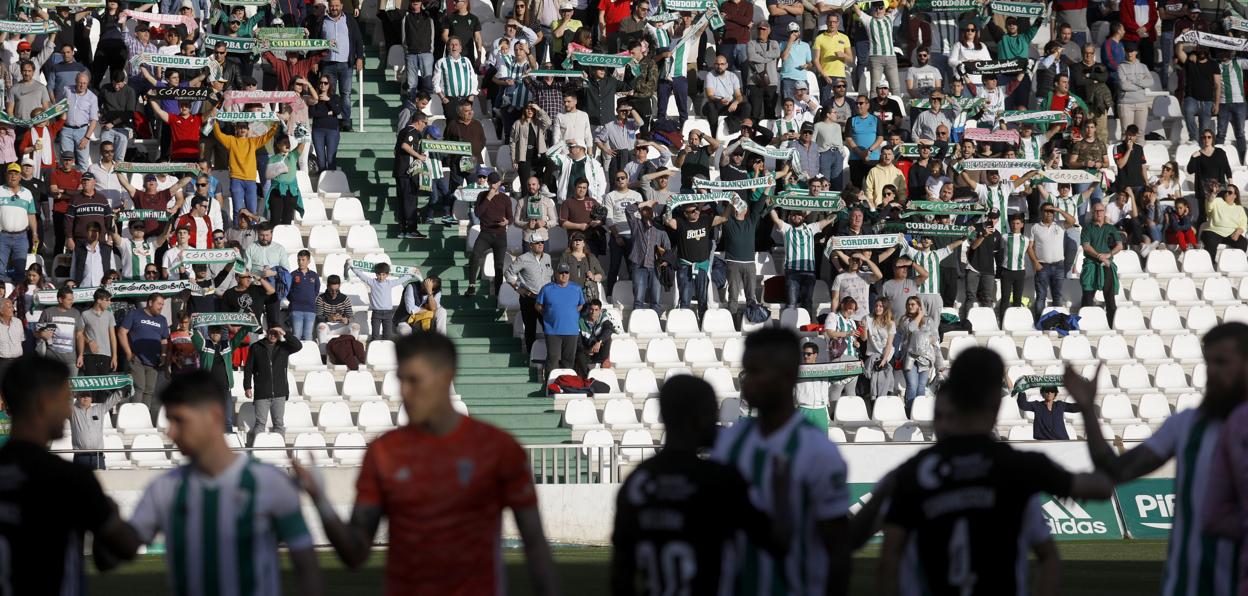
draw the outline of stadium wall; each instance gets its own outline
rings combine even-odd
[[[1056,539],[1109,540],[1128,538],[1159,538],[1168,536],[1173,502],[1173,468],[1168,465],[1152,476],[1120,487],[1110,502],[1077,502],[1049,497],[1042,507]],[[536,488],[547,537],[553,543],[593,545],[609,545],[619,484],[538,484]],[[922,444],[844,444],[839,447],[848,465],[852,511],[870,499],[870,489],[880,477],[926,446]],[[105,491],[117,501],[123,516],[129,516],[141,497],[143,489],[152,479],[168,471],[135,469],[97,472]],[[1092,467],[1086,446],[1081,442],[1023,442],[1011,444],[1019,449],[1042,452],[1072,471],[1089,471]],[[323,473],[330,501],[345,519],[350,512],[358,468],[323,468]],[[510,515],[504,515],[504,538],[518,538]],[[319,523],[311,522],[309,526],[318,544],[327,544]],[[310,521],[316,517],[315,508],[305,499],[304,514]],[[381,543],[388,540],[384,523],[378,538]]]

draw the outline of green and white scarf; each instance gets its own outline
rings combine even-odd
[[[243,122],[247,123],[256,122],[266,122],[277,121],[279,118],[277,112],[273,111],[236,111],[226,112],[218,111],[215,117],[220,122]]]
[[[732,202],[738,198],[737,194],[733,192],[710,192],[712,193],[690,194],[675,194],[671,195],[667,204],[670,209],[674,209],[689,204],[693,204],[709,202]]]
[[[1012,394],[1018,394],[1034,388],[1057,387],[1063,386],[1062,375],[1026,375],[1015,381],[1012,390]]]
[[[198,173],[199,171],[196,165],[192,163],[164,162],[160,163],[125,162],[119,162],[116,166],[115,171],[121,173],[159,174],[194,173]]]
[[[419,267],[414,266],[390,265],[390,274],[396,276],[412,276],[418,280],[424,279]],[[360,260],[352,260],[350,264],[352,267],[371,272],[377,263]]]
[[[119,298],[146,297],[151,294],[155,293],[167,296],[177,294],[186,290],[198,291],[199,287],[192,280],[174,280],[172,281],[131,281],[117,282],[105,285],[104,289],[108,290],[114,299]],[[35,293],[35,304],[42,306],[50,306],[57,303],[56,290],[42,290]],[[97,287],[75,288],[73,296],[75,303],[93,302],[94,293]]]
[[[79,376],[70,378],[71,391],[76,392],[105,391],[110,391],[122,389],[133,385],[133,378],[128,375],[119,375]]]
[[[124,222],[132,220],[142,220],[165,221],[169,220],[172,216],[167,211],[161,210],[142,210],[137,209],[133,210],[120,211],[116,216],[119,222]]]
[[[40,35],[59,32],[61,28],[55,22],[49,21],[13,21],[5,20],[0,22],[0,33],[7,33],[21,35]]]
[[[255,316],[250,313],[210,312],[200,312],[192,315],[191,320],[191,325],[195,328],[209,326],[234,326],[254,328],[260,327]]]
[[[1043,3],[1023,2],[1015,2],[999,0],[995,0],[989,3],[993,13],[998,15],[1007,16],[1012,16],[1029,19],[1041,16],[1045,13],[1045,6]]]
[[[1093,183],[1097,183],[1101,181],[1101,176],[1099,171],[1095,170],[1071,169],[1062,169],[1060,170],[1048,170],[1044,171],[1043,181],[1047,182],[1077,184]]]
[[[950,224],[942,224],[919,222],[890,222],[885,225],[884,229],[889,232],[894,232],[932,237],[969,238],[974,232],[974,227]]]
[[[1180,43],[1189,43],[1209,48],[1224,49],[1231,50],[1237,52],[1248,51],[1248,38],[1239,38],[1192,30],[1189,30],[1174,41]]]
[[[268,27],[255,29],[253,33],[257,40],[262,39],[301,39],[307,37],[308,32],[305,28],[297,27]]]
[[[184,264],[195,265],[195,264],[214,265],[222,265],[232,263],[238,258],[238,254],[236,250],[232,249],[193,249],[189,248],[182,251],[182,260]]]
[[[861,361],[856,360],[852,361],[815,364],[804,364],[799,367],[799,379],[803,380],[828,378],[833,379],[858,376],[862,374],[864,370]]]
[[[145,65],[163,68],[188,69],[199,69],[208,68],[215,71],[215,62],[213,58],[177,55],[166,55],[150,53],[143,53],[130,59],[131,66]]]
[[[821,196],[816,197],[786,194],[772,198],[772,203],[775,207],[784,209],[804,211],[837,212],[844,210],[843,200],[838,196],[833,197]]]
[[[218,43],[225,44],[227,53],[244,54],[252,53],[257,43],[256,39],[213,34],[205,34],[205,47],[215,48]]]
[[[51,119],[58,117],[68,111],[68,99],[63,99],[42,112],[33,117],[27,119],[19,118],[15,118],[6,113],[0,112],[0,122],[11,125],[15,127],[22,127],[29,128]]]
[[[1007,123],[1059,124],[1065,124],[1068,120],[1068,116],[1065,111],[1053,110],[1040,110],[1036,111],[1028,110],[1007,110],[1002,113],[1000,119]]]
[[[631,54],[620,55],[614,54],[586,53],[572,53],[572,60],[583,66],[601,66],[607,68],[621,68],[628,65],[632,60]]]
[[[901,243],[902,239],[900,234],[888,234],[863,235],[849,236],[835,236],[830,238],[827,244],[827,253],[837,250],[845,251],[882,249],[889,248]]]
[[[969,159],[961,161],[961,169],[965,171],[998,170],[1018,169],[1027,170],[1041,170],[1045,166],[1041,160],[981,158],[975,159]]]
[[[294,51],[301,52],[331,50],[336,49],[336,43],[329,39],[311,39],[277,38],[271,37],[267,38],[259,38],[253,49],[254,54],[273,51]]]
[[[988,212],[980,208],[980,204],[976,202],[961,202],[916,200],[907,203],[907,210],[902,217],[934,215],[983,215]]]
[[[701,178],[693,178],[694,190],[734,191],[739,190],[746,190],[760,188],[769,188],[775,186],[775,179],[773,174],[770,173],[765,176],[732,181],[716,180],[713,181]]]
[[[465,141],[445,141],[430,139],[423,139],[421,142],[421,151],[427,153],[431,153],[451,155],[473,156],[472,143]]]

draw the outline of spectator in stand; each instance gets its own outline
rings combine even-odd
[[[780,80],[777,65],[782,52],[780,42],[770,39],[771,24],[765,20],[759,22],[756,27],[757,31],[756,38],[748,42],[746,55],[748,66],[746,80],[748,91],[746,98],[751,109],[750,114],[753,122],[771,118],[776,112],[776,103],[779,94],[778,87]],[[676,100],[682,100],[679,95]]]
[[[922,304],[918,297],[907,298],[905,315],[898,322],[898,332],[901,337],[902,368],[905,378],[905,401],[908,412],[917,397],[925,393],[929,384],[935,379],[936,374],[945,368],[942,357],[938,330],[939,322],[939,315],[929,316],[924,312]]]
[[[788,222],[784,221],[773,209],[769,214],[775,228],[783,236],[785,252],[784,271],[787,301],[786,308],[805,308],[813,321],[817,315],[813,298],[813,293],[818,261],[815,254],[815,236],[821,234],[826,226],[835,222],[834,218],[807,223],[807,213],[793,209],[787,213]]]
[[[1056,400],[1059,389],[1055,386],[1047,386],[1040,389],[1042,401],[1031,401],[1027,399],[1026,392],[1018,392],[1016,400],[1019,412],[1030,412],[1034,414],[1033,429],[1033,439],[1038,440],[1071,440],[1065,425],[1065,414],[1081,412],[1079,405],[1073,402],[1061,401]]]
[[[1164,224],[1165,242],[1172,245],[1176,245],[1179,251],[1183,251],[1198,248],[1194,220],[1188,202],[1185,198],[1176,198],[1173,206],[1164,212]]]
[[[292,324],[294,337],[300,340],[309,341],[313,339],[316,316],[316,299],[320,292],[320,278],[318,274],[309,268],[311,260],[311,254],[307,249],[298,251],[297,260],[297,268],[291,272],[291,278],[287,296],[289,302],[290,320]]]
[[[290,136],[284,136],[275,140],[274,147],[275,152],[269,163],[268,174],[274,173],[273,165],[280,164],[285,170],[269,179],[269,187],[267,201],[271,221],[277,225],[291,225],[297,211],[301,216],[303,212],[303,201],[298,185],[296,173],[299,169],[299,156],[305,147],[302,143],[292,151]]]
[[[170,334],[168,321],[162,313],[165,297],[154,293],[147,298],[145,308],[129,311],[118,330],[118,340],[129,366],[134,382],[134,394],[132,400],[147,404],[154,425],[160,406],[155,392],[160,372],[168,364],[167,353]]]
[[[603,368],[611,368],[611,363],[609,359],[612,334],[616,332],[615,323],[611,318],[605,315],[602,303],[597,299],[590,299],[584,306],[582,315],[579,321],[580,338],[576,355],[575,370],[582,378],[587,377],[592,365],[597,365]]]
[[[244,268],[234,270],[236,280],[234,286],[222,292],[218,311],[223,312],[248,313],[253,315],[258,322],[267,322],[272,325],[280,322],[266,319],[277,311],[279,301],[276,293],[276,289],[265,277],[255,278],[251,270]]]
[[[76,287],[89,287],[101,285],[106,272],[112,270],[114,262],[113,248],[102,240],[105,238],[101,225],[97,222],[89,222],[87,226],[86,238],[80,243],[75,246],[71,263],[71,278],[74,282]]]
[[[85,70],[77,74],[74,85],[65,87],[63,96],[68,102],[68,107],[65,124],[60,133],[59,144],[62,152],[74,152],[77,167],[81,170],[85,170],[90,161],[88,148],[99,123],[99,102],[97,96],[89,88],[91,75]]]
[[[863,321],[864,331],[863,345],[864,365],[864,375],[869,388],[868,396],[890,395],[895,391],[896,385],[893,364],[897,325],[894,313],[897,309],[893,307],[888,298],[880,297],[875,299],[871,314]]]
[[[486,145],[486,138],[482,123],[474,118],[474,110],[471,104],[466,103],[458,106],[454,113],[458,116],[455,120],[446,124],[444,139],[451,141],[470,142],[474,157],[482,156]],[[453,193],[469,175],[469,170],[462,170],[459,158],[453,158],[449,169],[451,177],[451,183],[448,190]]]
[[[589,115],[585,112],[578,109],[578,101],[576,93],[568,91],[563,94],[563,112],[554,116],[553,143],[558,144],[566,144],[570,148],[578,146],[585,148],[592,146],[593,136]]]
[[[704,218],[701,207],[697,204],[686,204],[677,208],[681,217],[674,215],[666,221],[667,227],[674,232],[679,268],[677,275],[680,309],[690,309],[693,298],[698,300],[699,321],[708,309],[709,288],[711,276],[713,229],[727,221],[726,217],[709,212]],[[653,206],[656,202],[652,199],[642,204]]]
[[[79,311],[74,306],[73,287],[63,286],[56,292],[57,305],[44,309],[37,330],[42,341],[38,347],[40,353],[64,363],[70,370],[71,376],[75,376],[82,363],[81,357],[84,348],[83,321]]]
[[[116,155],[124,162],[134,123],[133,115],[138,109],[138,97],[134,89],[127,84],[125,72],[119,69],[112,71],[111,82],[100,90],[100,103],[99,108],[102,131],[100,135],[102,154],[104,141],[115,147]]]
[[[996,229],[996,220],[995,213],[989,213],[977,229],[975,238],[969,241],[966,256],[967,266],[965,280],[965,294],[959,314],[961,318],[965,319],[971,307],[976,304],[982,307],[991,307],[996,303],[997,291],[996,281],[999,265],[998,257],[1003,249],[1002,235]]]
[[[9,164],[6,170],[6,185],[0,188],[0,282],[8,283],[16,278],[16,272],[25,266],[27,253],[31,251],[32,242],[37,244],[39,240],[39,220],[37,216],[38,208],[30,190],[20,185],[21,167],[16,164]]]
[[[881,299],[887,300],[892,312],[892,319],[899,319],[904,315],[906,300],[911,296],[919,296],[923,300],[920,291],[922,286],[926,283],[929,276],[927,268],[903,254],[894,261],[893,268],[893,278],[883,282],[878,293]],[[871,314],[874,316],[874,308]]]
[[[92,307],[83,311],[81,315],[83,323],[84,351],[79,357],[80,363],[78,367],[83,376],[105,375],[118,370],[116,323],[113,313],[109,308],[112,300],[111,293],[102,287],[95,290]]]
[[[711,136],[717,136],[718,128],[718,118],[722,115],[727,117],[726,124],[730,130],[739,128],[743,119],[752,114],[749,104],[742,92],[743,88],[736,74],[727,70],[728,62],[726,57],[721,54],[715,57],[714,70],[706,76],[705,90],[706,98],[703,109],[703,113],[709,122]],[[806,45],[807,59],[809,63],[809,47]],[[798,41],[803,45],[806,43]]]
[[[1109,72],[1108,84],[1114,96],[1118,97],[1121,90],[1118,68],[1126,59],[1126,52],[1122,40],[1125,34],[1122,23],[1110,23],[1110,31],[1101,48],[1101,60],[1105,65]]]
[[[524,333],[525,349],[527,353],[532,353],[532,345],[536,338],[537,323],[540,312],[536,307],[536,296],[552,278],[553,273],[551,256],[544,252],[549,235],[543,228],[525,232],[525,242],[530,249],[510,262],[505,273],[505,281],[519,294],[519,303]]]
[[[815,377],[813,378],[801,378],[796,384],[794,394],[798,411],[804,419],[826,433],[830,424],[830,418],[828,413],[829,395],[832,384],[828,377]],[[802,346],[802,365],[811,365],[818,364],[820,353],[819,344],[812,342],[805,342]]]
[[[338,96],[343,98],[343,132],[352,132],[351,109],[352,84],[355,78],[355,71],[363,71],[364,49],[360,28],[355,16],[343,13],[343,0],[329,0],[327,12],[320,23],[321,33],[319,37],[335,41],[335,45],[320,65],[320,72],[336,81],[335,88]]]
[[[1176,60],[1183,68],[1185,91],[1182,109],[1189,137],[1194,139],[1213,127],[1212,117],[1218,113],[1221,100],[1222,77],[1218,63],[1211,60],[1209,48],[1200,47],[1192,48],[1185,43],[1179,43],[1175,45]],[[1198,200],[1204,198],[1198,195]]]
[[[448,315],[446,309],[442,306],[441,281],[437,276],[430,276],[417,283],[407,283],[403,293],[403,299],[405,310],[408,314],[407,322],[396,325],[396,329],[400,335],[405,335],[417,330],[424,331],[430,330],[445,334]]]
[[[1117,228],[1106,221],[1106,205],[1097,203],[1091,207],[1092,214],[1090,223],[1083,227],[1080,239],[1084,257],[1080,279],[1082,291],[1081,306],[1093,306],[1096,291],[1103,291],[1108,324],[1112,327],[1116,310],[1115,296],[1119,285],[1116,267],[1113,263],[1113,257],[1124,249],[1124,244]]]
[[[1202,224],[1210,217],[1206,206],[1209,201],[1217,197],[1218,191],[1233,177],[1228,157],[1223,149],[1214,145],[1214,135],[1212,130],[1205,128],[1200,135],[1200,148],[1190,156],[1186,171],[1194,176],[1192,183],[1195,190],[1195,199],[1198,207],[1197,222]]]
[[[541,181],[550,167],[546,155],[548,149],[546,132],[552,125],[551,117],[535,102],[529,102],[520,112],[520,116],[511,127],[510,143],[513,159],[513,164],[521,180],[528,181],[531,175]]]
[[[868,171],[880,157],[880,148],[884,145],[883,128],[878,118],[869,112],[869,99],[860,95],[856,100],[857,113],[849,120],[848,133],[844,138],[849,154],[850,181],[853,186],[861,188]]]
[[[480,223],[480,231],[473,246],[468,273],[468,286],[464,296],[470,298],[476,296],[476,283],[482,272],[487,251],[493,254],[494,266],[493,291],[497,297],[503,281],[503,271],[507,246],[507,229],[511,225],[512,201],[508,195],[502,188],[501,176],[496,172],[491,172],[487,178],[488,188],[478,194],[473,210]]]
[[[203,128],[203,118],[200,114],[192,113],[191,108],[192,104],[188,101],[177,101],[178,114],[170,114],[162,108],[159,101],[151,101],[147,104],[152,107],[152,112],[169,127],[168,137],[169,141],[168,151],[169,159],[175,162],[194,162],[199,160],[200,152],[201,132]],[[231,193],[235,185],[231,183]]]
[[[1245,122],[1248,118],[1248,105],[1245,101],[1245,81],[1244,72],[1248,65],[1248,58],[1239,57],[1227,50],[1219,50],[1219,58],[1220,86],[1217,90],[1220,101],[1217,115],[1218,123],[1217,143],[1225,143],[1227,127],[1232,127],[1235,135],[1235,146],[1241,161],[1248,156],[1248,140],[1244,136]]]
[[[1126,55],[1126,61],[1120,64],[1118,70],[1118,82],[1122,92],[1118,100],[1117,108],[1120,125],[1128,129],[1133,126],[1139,131],[1146,130],[1153,99],[1146,93],[1153,86],[1149,68],[1140,59],[1140,47],[1134,42],[1129,41],[1124,44]]]
[[[333,93],[332,77],[322,73],[317,79],[318,83],[315,92],[309,96],[308,114],[312,124],[311,128],[314,152],[316,156],[318,168],[322,171],[337,170],[336,157],[345,110],[344,99]]]
[[[1063,305],[1063,288],[1067,273],[1067,230],[1079,227],[1074,215],[1058,208],[1051,200],[1046,199],[1041,210],[1041,221],[1033,225],[1029,231],[1033,252],[1037,262],[1033,263],[1035,297],[1032,302],[1033,319],[1038,320],[1050,301],[1048,299],[1051,293],[1053,303],[1058,306]],[[1059,216],[1063,219],[1060,223],[1056,220]]]
[[[1219,245],[1242,250],[1248,250],[1248,239],[1244,235],[1248,228],[1248,217],[1241,203],[1238,191],[1233,186],[1210,197],[1206,205],[1208,224],[1205,230],[1200,233],[1201,243],[1212,259],[1216,260]]]
[[[203,328],[196,328],[193,332],[191,340],[198,358],[199,368],[209,373],[223,387],[227,388],[226,400],[229,405],[226,410],[226,425],[232,425],[234,397],[232,391],[234,385],[235,353],[247,340],[249,336],[245,328],[240,327],[231,332],[229,328],[220,326],[211,326],[207,330],[205,337]]]
[[[844,270],[834,278],[831,288],[831,305],[843,305],[846,298],[853,299],[855,306],[855,319],[860,320],[869,314],[865,308],[859,313],[856,308],[858,302],[868,305],[870,286],[882,280],[882,273],[872,258],[870,253],[860,252],[845,257]],[[868,268],[867,272],[861,271],[864,266]],[[838,257],[842,255],[838,250]]]
[[[580,231],[574,231],[569,234],[569,247],[563,254],[558,262],[557,267],[566,266],[571,272],[571,282],[583,288],[587,300],[599,299],[598,285],[603,279],[605,275],[598,258],[588,250],[585,233]]]
[[[213,121],[214,138],[225,148],[229,155],[230,185],[230,193],[233,200],[235,218],[244,207],[253,213],[258,213],[257,184],[257,150],[266,145],[275,137],[278,129],[278,123],[273,123],[265,134],[258,136],[252,136],[250,128],[243,123],[236,124],[233,135],[223,133],[219,121]],[[342,0],[331,0],[340,5]]]
[[[330,336],[338,335],[345,331],[353,335],[360,333],[359,325],[353,322],[354,312],[350,299],[344,294],[340,292],[341,278],[337,275],[329,275],[326,279],[326,291],[316,297],[317,341],[322,344],[326,343]]]
[[[512,220],[516,226],[526,231],[541,229],[548,229],[558,225],[558,212],[553,199],[542,188],[540,180],[537,176],[529,176],[526,180],[524,195],[517,200]]]
[[[559,368],[574,368],[576,361],[576,354],[580,337],[579,320],[581,311],[586,301],[581,287],[570,282],[571,272],[566,264],[561,263],[556,270],[554,280],[547,283],[542,287],[534,299],[537,312],[541,314],[547,350],[546,373]]]
[[[390,277],[390,265],[384,262],[374,264],[371,274],[351,264],[351,271],[369,288],[370,332],[370,339],[387,339],[394,336],[394,315],[395,307],[392,295],[392,289],[403,285],[412,278],[412,274],[405,274],[394,278]]]
[[[408,0],[408,9],[402,16],[398,26],[400,33],[400,44],[405,48],[406,86],[408,90],[419,89],[428,93],[433,93],[432,81],[433,77],[435,40],[438,40],[439,29],[434,6],[427,8],[422,0]]]
[[[209,198],[197,195],[190,200],[190,211],[176,219],[173,227],[187,229],[189,233],[188,246],[192,248],[210,248],[210,238],[214,228],[214,224],[208,214],[209,208]],[[84,185],[86,178],[90,173],[84,175]]]
[[[298,352],[304,347],[297,338],[287,336],[284,327],[270,327],[264,340],[251,344],[243,371],[245,396],[254,400],[254,418],[249,424],[246,446],[252,447],[258,434],[263,432],[271,416],[272,424],[268,427],[270,432],[284,434],[284,406],[291,393],[286,374],[290,355]],[[233,401],[232,397],[227,401],[226,432],[233,432],[231,416]]]
[[[106,470],[103,435],[104,418],[110,416],[109,412],[129,397],[131,389],[118,389],[109,392],[105,401],[97,403],[94,398],[99,392],[75,392],[74,406],[70,411],[69,421],[71,432],[71,447],[76,451],[73,455],[73,462],[93,470]],[[117,455],[124,461],[124,454]]]
[[[573,197],[576,191],[576,182],[583,179],[587,184],[587,197],[603,197],[607,190],[607,183],[603,167],[599,161],[589,157],[587,147],[578,140],[569,140],[567,156],[557,155],[556,163],[559,169],[555,187],[557,203],[562,203],[567,199]]]

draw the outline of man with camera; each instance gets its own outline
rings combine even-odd
[[[501,286],[504,257],[507,248],[506,231],[511,222],[512,204],[510,197],[503,191],[501,176],[496,172],[490,172],[487,178],[488,188],[480,192],[474,206],[474,212],[480,222],[481,230],[473,245],[469,268],[468,287],[465,293],[466,298],[476,296],[476,283],[484,264],[484,257],[487,251],[493,253],[495,274],[493,282],[493,287],[496,297]]]
[[[961,318],[965,319],[972,305],[977,301],[980,306],[990,307],[994,304],[997,293],[996,288],[996,276],[998,264],[997,256],[1002,249],[1002,237],[995,227],[1000,215],[994,211],[985,216],[984,221],[975,227],[975,236],[968,245],[964,300],[959,313]]]

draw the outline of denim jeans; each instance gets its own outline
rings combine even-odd
[[[315,312],[297,311],[292,310],[290,313],[290,319],[292,323],[294,335],[300,340],[309,341],[313,339],[316,317]]]
[[[73,456],[73,463],[84,466],[92,470],[105,470],[105,454],[101,452],[93,452],[91,453],[75,453]]]
[[[1223,103],[1219,108],[1218,122],[1216,140],[1218,144],[1225,142],[1228,125],[1232,128],[1235,134],[1235,147],[1241,159],[1245,156],[1246,140],[1244,136],[1244,123],[1248,116],[1248,104],[1240,102],[1238,103]]]
[[[88,126],[84,126],[77,128],[73,128],[66,126],[61,129],[59,136],[59,147],[61,152],[68,152],[72,151],[75,155],[75,160],[77,167],[81,170],[85,170],[89,161],[89,143],[87,149],[83,149],[78,146],[79,142],[86,137]]]
[[[25,269],[26,256],[30,248],[29,239],[26,232],[0,232],[0,281],[9,282],[15,279],[16,272]]]
[[[708,288],[710,280],[708,272],[689,265],[681,264],[678,276],[678,283],[680,308],[687,309],[691,308],[692,300],[696,298],[699,304],[699,311],[704,312],[707,308]]]
[[[335,128],[312,128],[313,145],[317,163],[320,171],[337,170],[336,157],[341,133]]]
[[[904,375],[906,384],[905,391],[905,403],[908,410],[916,398],[921,395],[925,394],[930,372],[929,371],[921,370],[914,366],[904,368]]]
[[[100,142],[111,142],[114,146],[116,159],[119,161],[125,161],[126,154],[129,140],[128,130],[123,128],[111,128],[113,129],[103,130],[100,134]]]
[[[785,98],[794,98],[796,94],[796,86],[799,80],[780,77],[780,100],[782,103]],[[804,78],[799,82],[805,82]]]
[[[1212,120],[1213,101],[1199,101],[1189,97],[1184,98],[1182,111],[1191,142],[1197,141],[1202,130],[1213,129]]]
[[[259,214],[257,203],[257,182],[249,180],[243,180],[231,178],[230,183],[230,188],[232,200],[234,207],[234,216],[236,220],[239,213],[245,206],[252,214]]]
[[[1168,92],[1169,90],[1170,70],[1173,64],[1174,36],[1173,30],[1169,31],[1163,31],[1161,34],[1161,51],[1162,61],[1159,67],[1159,72],[1162,90]]]
[[[689,118],[689,101],[687,77],[673,77],[671,80],[661,79],[658,84],[657,93],[658,98],[657,111],[657,118],[667,118],[668,110],[668,100],[675,93],[675,101],[681,125]]]
[[[1048,297],[1051,292],[1053,301],[1060,306],[1063,299],[1063,286],[1066,275],[1065,263],[1047,263],[1042,265],[1041,269],[1037,270],[1034,278],[1035,298],[1032,303],[1033,317],[1038,320],[1040,316],[1048,306]]]
[[[844,164],[844,154],[835,146],[820,154],[820,160],[819,171],[830,183],[831,190],[839,190],[843,189],[843,181],[840,179],[843,174]]]
[[[869,41],[863,40],[854,43],[853,54],[855,56],[854,67],[852,71],[852,79],[849,83],[848,87],[860,94],[869,93],[870,89],[859,89],[862,72],[867,69],[870,46]]]
[[[329,77],[331,81],[336,81],[335,87],[342,102],[343,119],[350,127],[351,119],[351,96],[355,73],[353,65],[343,62],[321,62],[320,67],[321,75]]]
[[[807,309],[813,319],[815,315],[813,301],[813,291],[815,283],[815,272],[803,271],[797,271],[786,269],[785,276],[787,307],[792,308],[801,307]]]
[[[634,309],[648,308],[661,313],[659,303],[661,290],[656,271],[651,267],[641,267],[634,264],[633,269],[634,299]]]
[[[432,81],[434,58],[432,53],[423,53],[417,54],[407,53],[406,58],[406,77],[408,88],[424,90],[432,95],[433,90]]]
[[[747,80],[745,76],[748,67],[747,52],[748,44],[737,44],[721,43],[718,47],[718,53],[725,55],[728,61],[728,69],[736,73],[740,81],[744,84]]]

